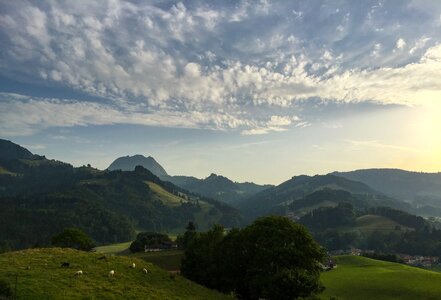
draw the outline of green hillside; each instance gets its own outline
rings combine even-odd
[[[50,245],[51,238],[64,228],[76,227],[85,231],[98,245],[128,241],[134,238],[136,230],[162,232],[181,232],[190,221],[195,222],[199,230],[207,229],[217,222],[227,227],[235,227],[240,226],[242,218],[237,210],[223,203],[195,195],[168,182],[162,181],[147,169],[139,167],[132,171],[102,171],[88,167],[75,168],[68,164],[34,155],[24,148],[10,142],[6,141],[0,144],[0,218],[1,222],[0,239],[0,252],[17,249]]]
[[[181,269],[181,261],[184,255],[184,250],[164,250],[166,251],[150,252],[142,252],[127,254],[126,255],[130,257],[136,257],[145,261],[152,263],[157,266],[163,269],[171,271],[175,271]]]
[[[380,232],[389,233],[388,232],[413,230],[415,229],[400,224],[388,218],[382,216],[374,215],[364,215],[357,218],[356,223],[353,229],[359,231],[363,233],[370,233],[376,231]]]
[[[230,297],[208,289],[187,280],[180,276],[172,276],[167,272],[151,264],[137,258],[118,256],[107,256],[107,259],[99,259],[103,254],[83,252],[70,249],[51,248],[47,249],[34,249],[0,254],[0,280],[6,281],[14,288],[16,275],[17,277],[17,299],[230,299]],[[64,262],[70,262],[70,268],[64,268],[60,266]],[[116,275],[110,279],[108,275],[110,270],[114,270]],[[75,276],[75,272],[79,270],[83,271],[83,276]],[[149,269],[149,274],[143,273],[142,268]],[[136,269],[130,268],[132,263],[136,263]]]
[[[184,251],[180,250],[167,250],[155,252],[140,252],[132,253],[129,249],[131,242],[127,242],[123,243],[119,243],[96,247],[95,249],[96,253],[120,255],[128,257],[135,257],[154,264],[159,267],[166,270],[174,271],[180,269],[181,261]]]
[[[336,258],[337,268],[328,272],[322,273],[321,280],[326,288],[321,297],[323,299],[330,299],[330,297],[335,297],[340,300],[350,300],[354,299],[363,300],[392,299],[407,300],[440,299],[441,291],[441,274],[439,273],[425,270],[400,264],[380,261],[362,257],[350,256],[342,256]]]
[[[146,182],[150,189],[152,193],[154,198],[157,199],[167,205],[174,206],[178,206],[183,203],[187,203],[190,202],[186,199],[173,194],[172,194],[159,185],[153,182],[147,181],[149,182]]]
[[[237,207],[250,219],[263,215],[274,214],[279,214],[284,215],[289,211],[298,213],[301,212],[307,212],[314,208],[320,207],[324,203],[329,206],[343,202],[351,203],[356,209],[365,209],[374,206],[387,206],[407,210],[410,208],[409,204],[394,199],[386,196],[374,190],[365,184],[329,174],[327,175],[305,176],[296,176],[275,187],[270,188],[256,194],[238,203]]]

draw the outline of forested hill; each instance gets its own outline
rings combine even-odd
[[[108,243],[129,240],[134,237],[135,230],[168,231],[183,230],[189,221],[194,221],[200,230],[205,230],[215,223],[220,223],[227,227],[239,226],[242,218],[237,210],[217,201],[193,194],[168,182],[164,182],[145,168],[139,167],[134,171],[101,171],[88,167],[75,168],[67,164],[31,154],[24,156],[9,156],[0,158],[0,228],[0,248],[12,249],[49,244],[51,237],[66,227],[78,227],[84,229],[97,243]]]
[[[340,202],[345,201],[350,202],[357,207],[364,208],[372,206],[384,205],[404,209],[409,205],[386,196],[363,183],[332,175],[323,175],[309,176],[304,175],[296,176],[275,187],[263,191],[240,202],[238,206],[249,219],[268,214],[285,214],[290,211],[296,210],[309,207],[313,208],[322,205],[336,205]],[[343,191],[336,193],[332,190]]]
[[[308,213],[300,218],[298,222],[305,225],[311,232],[316,240],[328,250],[335,250],[353,248],[367,249],[385,253],[404,253],[414,255],[424,255],[437,256],[441,255],[441,248],[439,243],[441,236],[441,230],[437,229],[429,222],[425,219],[421,217],[388,207],[373,207],[362,210],[358,210],[348,203],[340,202],[337,206],[331,207],[320,207]]]
[[[0,160],[4,160],[5,161],[15,159],[31,159],[37,157],[28,150],[8,140],[0,139]]]
[[[170,176],[163,179],[167,180],[185,189],[201,195],[234,205],[240,200],[251,196],[273,186],[269,185],[260,185],[250,182],[238,183],[240,182],[234,182],[228,178],[217,174],[212,174],[204,179],[199,179],[194,177],[184,176]]]

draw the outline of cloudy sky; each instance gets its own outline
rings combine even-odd
[[[260,183],[279,183],[297,174],[323,174],[331,171],[375,167],[390,167],[432,172],[441,170],[441,0],[409,1],[404,0],[370,1],[88,1],[0,1],[0,136],[25,146],[34,152],[77,165],[88,164],[104,169],[118,156],[138,154],[152,155],[173,175],[183,174],[205,177],[214,172],[238,181],[254,181]]]

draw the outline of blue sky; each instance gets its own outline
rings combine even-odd
[[[213,172],[241,181],[255,181],[261,183],[278,183],[298,174],[312,174],[372,167],[393,167],[432,172],[441,170],[441,144],[439,136],[441,104],[441,2],[437,1],[45,1],[0,1],[0,136],[26,146],[32,151],[77,165],[88,164],[104,169],[118,156],[140,153],[154,156],[169,173],[204,177]]]

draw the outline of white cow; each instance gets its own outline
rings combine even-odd
[[[136,264],[134,263],[133,262],[131,267],[133,268],[136,268]]]
[[[145,268],[144,267],[142,271],[146,274],[148,274],[148,270]]]
[[[80,276],[83,275],[83,271],[82,270],[78,270],[75,274],[76,276]]]
[[[113,277],[115,273],[114,269],[113,271],[112,269],[108,274],[109,277]]]

